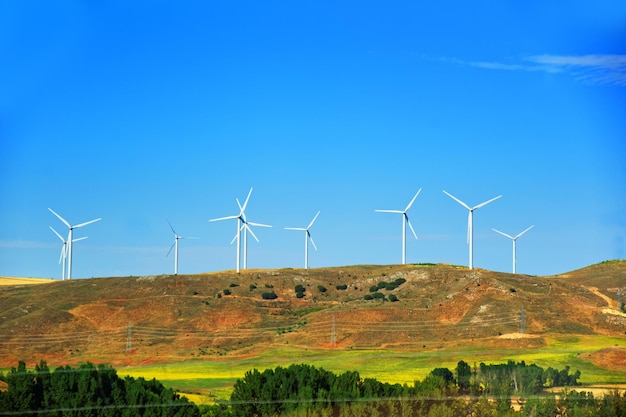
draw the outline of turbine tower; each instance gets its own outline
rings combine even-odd
[[[315,215],[313,219],[306,228],[284,228],[287,230],[291,230],[304,231],[305,233],[305,269],[308,269],[308,245],[309,239],[317,252],[317,248],[312,238],[309,230],[321,212],[319,210],[316,215]]]
[[[470,207],[466,204],[457,198],[447,192],[443,190],[444,193],[456,201],[464,207],[469,210],[468,219],[468,224],[467,239],[469,246],[469,270],[473,269],[473,211],[484,206],[493,201],[503,196],[501,195],[498,196],[473,207]]]
[[[199,239],[196,237],[189,237],[179,236],[175,231],[172,226],[168,220],[168,223],[174,235],[174,242],[172,246],[170,248],[166,256],[167,258],[171,252],[174,247],[175,249],[175,266],[174,275],[178,275],[178,243],[179,239]]]
[[[516,240],[528,231],[534,227],[534,225],[532,225],[514,237],[511,236],[496,229],[491,229],[494,231],[512,240],[513,252],[513,259],[512,264],[513,262],[512,273],[515,274],[516,272]]]
[[[67,242],[67,279],[71,281],[72,266],[73,238],[73,229],[82,227],[87,225],[102,220],[99,218],[82,223],[73,226],[54,211],[50,208],[47,209],[51,212],[58,218],[68,227],[69,231]]]
[[[375,212],[382,212],[400,214],[402,215],[402,264],[406,264],[406,229],[407,223],[415,238],[418,239],[413,227],[410,222],[407,213],[417,197],[420,193],[422,189],[420,188],[404,210],[375,210]]]
[[[65,280],[65,276],[67,253],[67,240],[64,239],[55,229],[50,226],[50,228],[59,238],[63,243],[59,260],[59,264],[63,263],[62,264],[62,280]],[[80,237],[82,238],[73,239],[73,243],[81,240],[87,239],[87,237]]]

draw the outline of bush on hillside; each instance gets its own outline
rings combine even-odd
[[[346,285],[348,284],[342,284],[340,285],[336,285],[336,289],[339,290],[346,290],[348,286]]]
[[[272,300],[277,298],[278,297],[273,291],[271,292],[265,292],[262,294],[262,298],[268,300]]]
[[[327,291],[326,287],[322,286],[323,285],[318,285],[317,288],[320,292],[325,293]]]

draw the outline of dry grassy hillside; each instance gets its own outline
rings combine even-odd
[[[357,266],[313,269],[247,270],[239,274],[228,272],[183,276],[158,276],[88,279],[55,282],[45,285],[17,285],[0,287],[0,367],[13,366],[19,358],[34,362],[44,357],[50,361],[67,363],[85,360],[121,363],[144,361],[156,362],[208,357],[256,355],[271,347],[323,347],[343,349],[375,348],[428,349],[449,344],[503,346],[541,346],[545,334],[591,334],[624,335],[626,330],[626,314],[617,311],[617,288],[626,286],[626,261],[599,264],[563,275],[551,277],[516,275],[444,265]],[[385,299],[365,300],[365,296],[375,294],[369,289],[381,282],[391,282],[404,281],[394,289],[378,289]],[[304,298],[297,298],[295,288],[298,284],[305,288]],[[523,308],[525,335],[519,335]],[[264,294],[275,293],[277,298],[264,300]]]

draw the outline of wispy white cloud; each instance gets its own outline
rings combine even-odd
[[[591,84],[626,86],[626,55],[603,55],[595,54],[574,56],[570,55],[558,55],[544,54],[528,56],[513,60],[495,61],[469,61],[448,57],[441,57],[436,60],[460,65],[492,70],[517,71],[527,71],[568,74],[580,81]]]
[[[586,82],[598,84],[604,84],[626,86],[626,55],[600,55],[596,54],[576,56],[554,55],[545,54],[526,57],[526,61],[538,64],[553,69],[564,72],[569,73],[577,79]]]

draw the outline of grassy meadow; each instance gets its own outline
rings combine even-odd
[[[585,385],[600,384],[626,384],[626,372],[603,369],[584,359],[584,355],[609,347],[617,346],[626,347],[626,340],[622,338],[593,335],[546,337],[546,347],[518,350],[487,350],[484,346],[446,347],[435,350],[417,352],[384,350],[321,349],[293,350],[275,350],[253,358],[239,358],[212,360],[199,360],[153,365],[135,366],[118,369],[118,374],[136,377],[155,378],[182,393],[190,393],[189,398],[198,403],[208,403],[217,399],[228,399],[236,380],[244,376],[245,372],[255,368],[260,370],[298,363],[306,363],[337,373],[357,370],[363,378],[370,377],[384,382],[412,384],[416,380],[421,380],[435,367],[445,367],[454,370],[458,361],[463,360],[472,365],[481,363],[501,363],[510,360],[536,364],[544,368],[551,367],[561,369],[569,365],[572,371],[581,370],[580,382]]]

